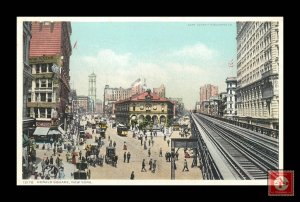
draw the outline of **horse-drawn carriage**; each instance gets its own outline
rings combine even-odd
[[[78,170],[73,173],[74,179],[90,179],[91,175],[90,169],[88,169],[88,164],[85,162],[78,162],[80,163],[76,163],[76,169]]]
[[[113,163],[115,160],[116,152],[116,148],[114,147],[106,147],[105,163],[109,164],[113,164]]]

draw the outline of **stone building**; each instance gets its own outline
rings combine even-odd
[[[239,121],[269,128],[278,129],[279,127],[279,85],[278,81],[279,65],[279,48],[278,44],[279,38],[279,26],[279,22],[273,21],[261,21],[257,22],[237,22],[237,88],[236,92],[237,96],[237,115]]]

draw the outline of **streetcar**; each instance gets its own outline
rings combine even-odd
[[[117,131],[118,135],[123,136],[127,136],[128,134],[128,127],[124,125],[120,124],[118,124],[117,127]]]
[[[106,131],[106,130],[108,126],[107,127],[107,122],[105,121],[100,121],[99,123],[99,127],[103,132],[103,130]]]

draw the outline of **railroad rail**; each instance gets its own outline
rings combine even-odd
[[[190,116],[196,124],[195,124],[200,132],[200,136],[198,133],[198,138],[203,139],[200,137],[206,136],[210,142],[214,145],[215,150],[223,156],[224,163],[223,166],[228,166],[233,175],[237,179],[249,180],[252,179],[267,179],[267,172],[271,169],[278,169],[278,140],[273,138],[256,133],[212,118],[201,114],[194,114]],[[216,170],[220,171],[220,168],[213,168],[213,171],[205,171],[211,173],[212,173]],[[224,179],[222,172],[218,173],[220,179]],[[210,149],[210,155],[215,152]],[[207,175],[205,174],[202,169],[202,175]],[[212,161],[210,164],[215,165]]]

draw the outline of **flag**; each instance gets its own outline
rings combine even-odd
[[[139,85],[140,83],[141,85],[141,79],[139,78],[131,85],[134,87]]]
[[[234,64],[233,59],[228,63],[228,64],[229,67],[233,67]]]
[[[73,46],[73,49],[77,48],[77,41],[76,41]]]

